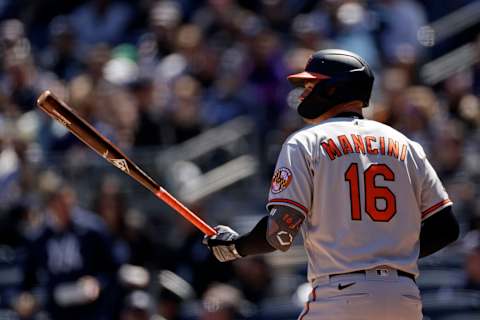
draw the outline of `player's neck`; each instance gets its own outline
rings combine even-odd
[[[314,119],[303,119],[309,124],[317,124],[330,118],[340,114],[343,113],[355,113],[361,115],[362,115],[362,109],[363,103],[359,101],[353,101],[347,103],[341,104],[334,107],[318,117]]]

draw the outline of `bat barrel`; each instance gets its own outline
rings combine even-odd
[[[38,97],[37,103],[40,108],[51,117],[63,125],[80,140],[110,163],[134,179],[157,196],[199,229],[207,235],[212,235],[216,234],[215,230],[207,224],[161,187],[148,175],[144,172],[132,161],[114,144],[108,139],[100,133],[90,124],[77,114],[65,103],[59,99],[50,91],[47,90]]]

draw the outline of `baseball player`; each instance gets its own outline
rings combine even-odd
[[[301,230],[308,259],[308,278],[313,290],[299,319],[373,320],[380,319],[422,319],[420,294],[414,279],[419,275],[417,260],[441,249],[458,238],[459,228],[451,209],[452,203],[434,170],[426,158],[422,147],[391,127],[362,117],[362,108],[368,106],[374,78],[368,64],[356,54],[342,50],[321,50],[312,55],[303,72],[287,77],[294,85],[304,87],[297,110],[309,125],[291,135],[283,144],[272,181],[267,207],[269,215],[260,220],[250,233],[240,236],[228,226],[217,226],[218,235],[204,238],[204,242],[219,261],[228,261],[249,255],[289,249],[297,233]]]

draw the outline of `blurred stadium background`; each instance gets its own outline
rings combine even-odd
[[[462,226],[462,241],[421,262],[422,276],[417,280],[423,294],[425,319],[480,319],[480,35],[480,1],[463,0],[323,0],[222,0],[134,1],[106,0],[0,0],[0,319],[119,319],[123,320],[236,319],[296,319],[309,290],[306,280],[305,256],[300,241],[290,252],[246,259],[228,265],[215,262],[200,243],[202,235],[128,177],[120,173],[35,108],[36,97],[47,88],[68,101],[70,105],[128,153],[131,158],[211,224],[228,223],[244,233],[265,213],[264,205],[275,160],[284,138],[303,125],[287,102],[291,89],[284,77],[303,68],[308,56],[317,49],[337,47],[354,51],[365,57],[375,71],[376,79],[372,106],[366,110],[367,117],[389,124],[423,145],[455,204],[455,211]]]

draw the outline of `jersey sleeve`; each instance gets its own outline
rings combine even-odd
[[[444,208],[453,204],[448,195],[443,185],[434,169],[428,160],[422,148],[418,144],[417,149],[420,164],[419,166],[420,172],[417,173],[422,178],[420,188],[420,205],[419,203],[422,221],[430,217]]]
[[[270,210],[273,205],[281,205],[290,207],[300,212],[304,215],[308,215],[311,205],[313,182],[312,175],[309,164],[307,152],[302,147],[297,144],[286,143],[283,146],[277,161],[276,168],[272,179],[267,206],[267,210]]]

